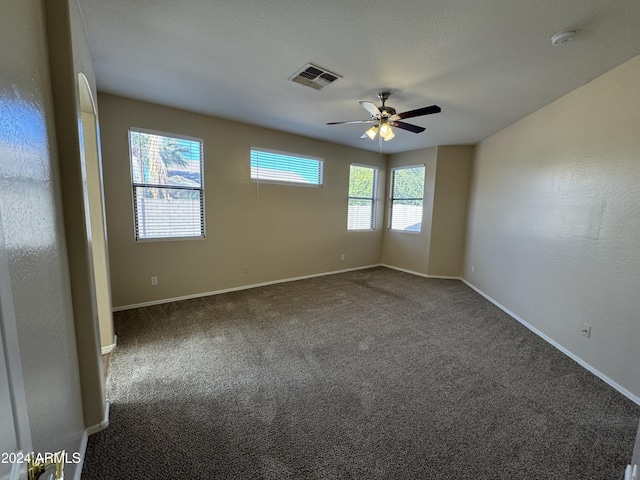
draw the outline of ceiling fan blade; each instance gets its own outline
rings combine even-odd
[[[365,101],[360,101],[359,103],[374,117],[379,117],[381,113],[377,106],[371,102]]]
[[[424,127],[419,126],[399,121],[396,121],[388,123],[392,126],[413,132],[414,133],[420,133],[426,130]]]
[[[437,113],[441,112],[441,108],[435,104],[431,106],[425,107],[418,109],[410,111],[400,113],[392,116],[389,120],[393,121],[420,116]]]
[[[328,122],[327,125],[346,124],[364,124],[377,123],[377,120],[357,120],[355,121],[350,121],[332,122]]]

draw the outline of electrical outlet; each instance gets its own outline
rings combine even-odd
[[[249,267],[246,265],[245,264],[242,268],[242,272],[245,274],[247,274],[249,271]]]
[[[581,328],[581,332],[585,337],[590,338],[591,334],[591,326],[585,323],[586,324],[582,324]]]
[[[475,273],[475,266],[471,266],[471,273]]]
[[[341,256],[341,260],[344,261],[345,259],[345,254],[342,254]]]
[[[156,276],[152,276],[151,279],[151,285],[153,286],[157,286],[158,284],[158,277]]]

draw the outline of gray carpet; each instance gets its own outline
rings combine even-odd
[[[459,281],[427,279],[383,268],[370,269],[121,312],[115,315],[119,347],[112,355],[106,388],[111,405],[109,428],[89,438],[82,479],[502,479],[620,479],[631,456],[640,408],[512,319]]]

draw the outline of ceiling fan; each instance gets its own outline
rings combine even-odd
[[[383,141],[388,141],[395,137],[391,127],[397,127],[415,133],[420,133],[424,131],[424,127],[411,124],[401,121],[403,119],[438,113],[441,112],[441,108],[436,105],[421,108],[397,114],[395,109],[384,104],[389,97],[391,92],[381,92],[377,95],[382,104],[379,108],[371,102],[363,101],[358,102],[371,114],[371,119],[367,120],[361,120],[337,122],[330,122],[326,125],[345,124],[374,124],[360,138],[368,137],[373,140],[379,132]]]

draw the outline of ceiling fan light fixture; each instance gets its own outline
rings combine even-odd
[[[377,125],[374,125],[365,132],[365,133],[371,140],[375,139],[376,136],[378,132],[379,128]]]
[[[381,124],[380,129],[380,135],[387,141],[393,138],[395,135],[392,130],[390,126],[386,121]]]

